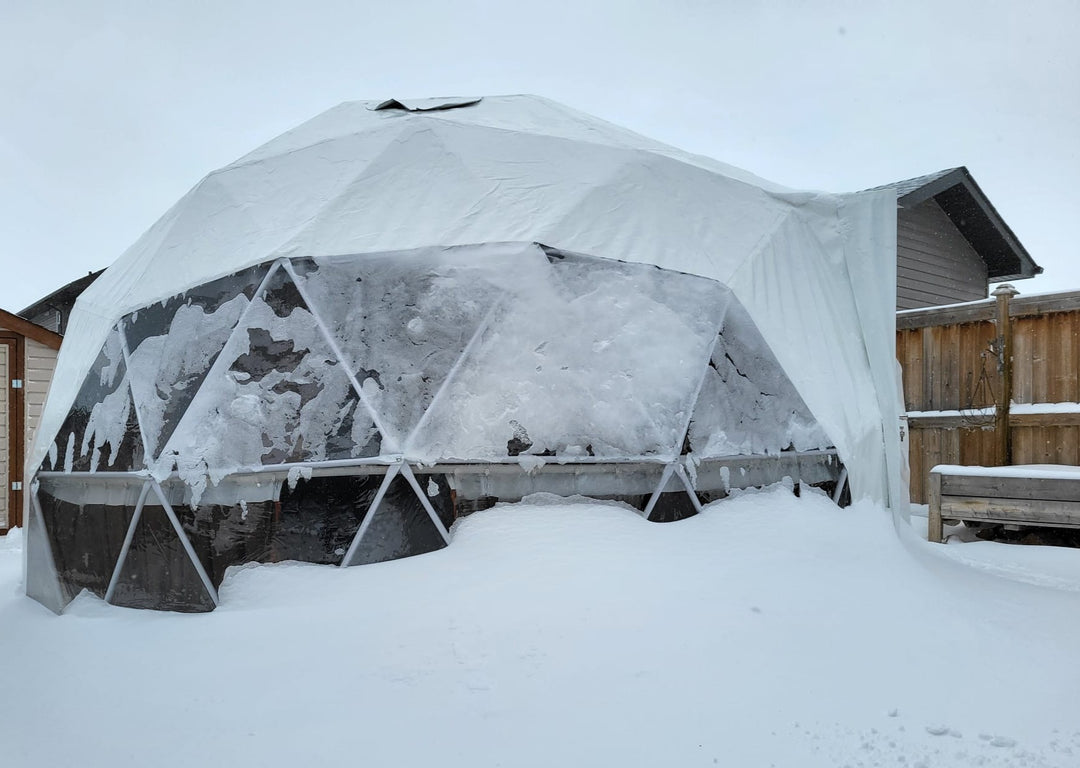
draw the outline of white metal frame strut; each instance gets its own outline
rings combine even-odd
[[[392,481],[399,473],[401,464],[395,464],[388,467],[383,479],[371,504],[365,514],[364,518],[339,566],[346,567],[352,565],[352,560],[380,505],[389,488]]]
[[[282,267],[294,285],[315,321],[321,335],[329,346],[347,376],[349,381],[383,440],[390,448],[390,453],[397,453],[400,449],[396,436],[391,434],[366,395],[351,366],[322,318],[317,302],[313,302],[302,281],[296,273],[290,259],[282,259]]]
[[[105,602],[111,603],[113,596],[134,537],[135,530],[140,519],[145,500],[150,490],[151,483],[148,481],[143,484],[136,505],[131,522],[130,522],[104,597]]]
[[[271,278],[288,258],[282,257],[273,262],[263,277],[248,303],[244,308],[232,329],[229,335],[213,363],[204,376],[203,382],[209,380],[212,376],[221,374],[221,369],[225,364],[225,351],[236,335],[238,329],[243,326],[254,307],[257,299],[260,299],[265,292]],[[155,464],[168,452],[170,446],[177,435],[182,433],[182,428],[202,388],[201,386],[177,422],[169,439],[162,447],[158,455],[151,458],[148,454],[147,463],[148,467]]]
[[[665,466],[660,480],[641,514],[645,519],[649,519],[661,495],[665,490],[673,475],[679,479],[696,512],[701,513],[702,507],[693,484],[687,474],[681,460],[675,460]]]
[[[356,553],[375,516],[378,512],[385,496],[393,480],[400,475],[406,480],[445,543],[450,544],[450,534],[423,491],[410,465],[404,462],[389,466],[377,492],[339,567],[351,566]]]
[[[130,523],[105,596],[105,601],[111,603],[132,544],[137,526],[141,519],[148,495],[152,490],[158,499],[185,552],[196,571],[203,586],[216,608],[220,604],[218,593],[200,560],[159,483],[149,479],[143,486],[132,519]]]

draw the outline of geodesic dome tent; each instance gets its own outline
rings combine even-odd
[[[846,463],[854,494],[888,499],[896,397],[891,348],[895,215],[888,192],[845,198],[786,191],[719,163],[684,154],[540,98],[499,98],[344,104],[205,178],[90,288],[76,305],[32,459],[38,469],[28,517],[27,593],[58,611],[84,588],[120,605],[208,611],[228,565],[285,558],[350,566],[439,549],[456,514],[538,490],[627,500],[652,519],[675,520],[728,489],[793,477],[805,482],[835,482]]]

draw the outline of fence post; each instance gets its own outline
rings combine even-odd
[[[998,368],[1001,379],[1000,396],[995,408],[995,434],[997,445],[997,454],[996,458],[998,466],[1006,466],[1012,464],[1012,450],[1009,417],[1012,396],[1013,376],[1013,337],[1009,310],[1011,298],[1019,293],[1012,284],[1002,283],[990,294],[997,299],[997,340]]]

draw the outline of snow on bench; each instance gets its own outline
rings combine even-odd
[[[943,536],[943,522],[945,518],[986,522],[1040,526],[1080,528],[1080,467],[1063,465],[1024,465],[1001,467],[938,465],[930,473],[928,540],[941,543]]]

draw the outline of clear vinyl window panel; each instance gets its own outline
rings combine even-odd
[[[810,449],[830,444],[749,318],[727,288],[711,280],[655,267],[567,253],[533,244],[489,244],[339,257],[282,259],[209,282],[122,318],[98,356],[43,468],[82,471],[149,469],[159,478],[175,471],[190,487],[204,490],[236,472],[275,465],[346,460],[503,461],[530,455],[575,460],[668,459],[690,450],[708,456]]]
[[[87,472],[140,470],[146,466],[144,447],[129,384],[129,372],[124,353],[122,335],[114,326],[84,381],[40,469]]]

